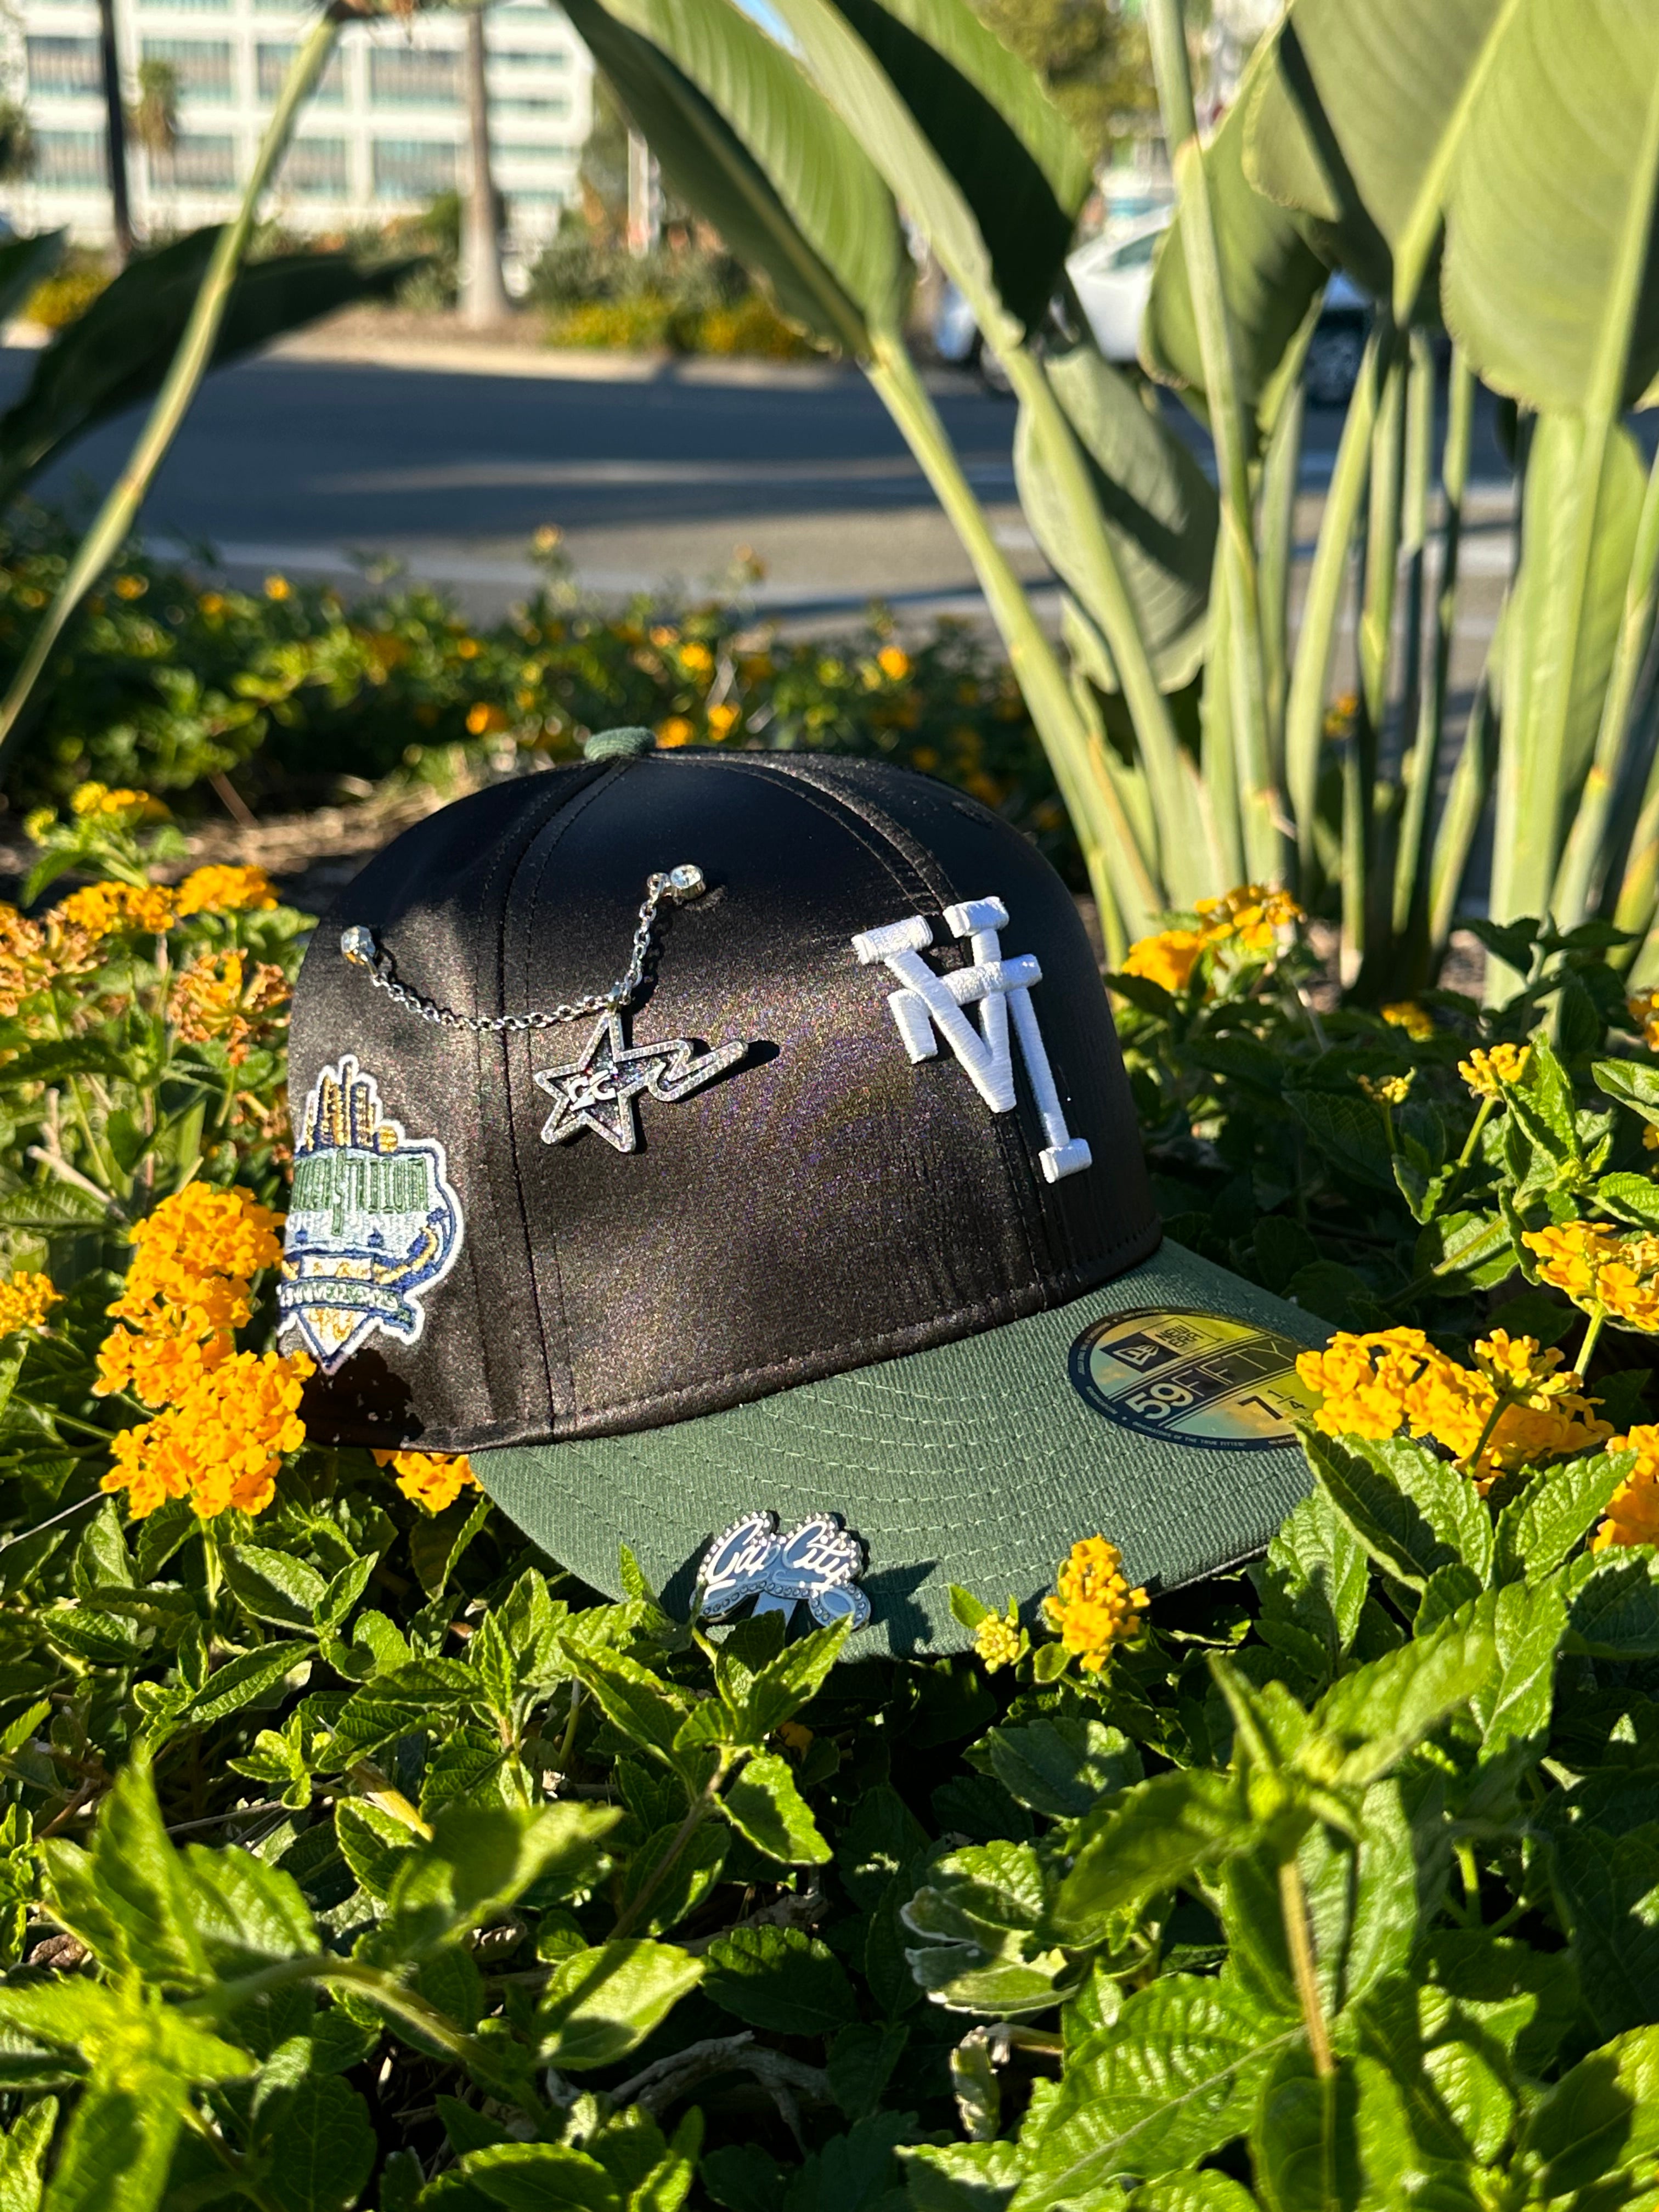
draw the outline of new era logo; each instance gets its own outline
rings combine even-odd
[[[973,964],[943,976],[933,971],[919,956],[933,943],[930,922],[918,915],[854,936],[852,945],[861,965],[883,963],[902,984],[887,1000],[909,1059],[915,1064],[936,1056],[942,1037],[994,1115],[1012,1111],[1016,1103],[1011,1018],[1047,1142],[1039,1157],[1044,1177],[1053,1182],[1090,1168],[1092,1156],[1085,1140],[1070,1135],[1030,993],[1042,979],[1040,965],[1032,955],[1003,957],[999,934],[1010,922],[1002,901],[993,896],[950,906],[942,918],[953,937],[969,939]],[[977,1009],[977,1027],[964,1009]]]

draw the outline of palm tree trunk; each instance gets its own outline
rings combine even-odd
[[[466,90],[471,161],[471,188],[466,200],[462,318],[470,327],[486,327],[504,321],[511,311],[501,274],[496,198],[491,168],[483,10],[482,7],[468,11]]]
[[[118,263],[124,266],[131,256],[135,242],[131,222],[129,193],[125,114],[114,14],[114,0],[99,0],[102,79],[106,98],[107,162],[112,196],[114,242]]]

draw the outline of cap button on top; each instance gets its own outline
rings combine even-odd
[[[592,732],[583,743],[584,758],[590,763],[637,757],[653,749],[656,743],[654,732],[643,726],[629,726],[610,730]]]

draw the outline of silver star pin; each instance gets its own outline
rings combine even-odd
[[[601,1018],[580,1059],[566,1066],[535,1073],[533,1081],[556,1102],[540,1133],[544,1143],[560,1144],[590,1128],[621,1153],[635,1152],[640,1144],[635,1101],[643,1093],[665,1103],[676,1103],[708,1083],[743,1058],[748,1048],[746,1042],[732,1042],[699,1055],[685,1039],[630,1047],[625,1042],[621,1015],[613,1010]]]

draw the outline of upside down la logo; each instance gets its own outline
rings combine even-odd
[[[347,1054],[334,1066],[324,1066],[308,1096],[296,1142],[293,1188],[277,1298],[284,1334],[297,1334],[325,1373],[331,1374],[377,1330],[407,1346],[418,1341],[426,1319],[422,1299],[447,1274],[460,1250],[465,1225],[460,1203],[447,1182],[445,1148],[436,1139],[408,1139],[401,1124],[383,1114],[376,1079]]]

